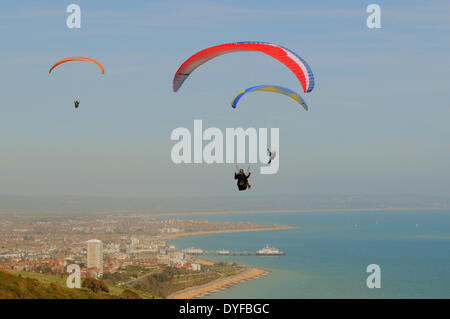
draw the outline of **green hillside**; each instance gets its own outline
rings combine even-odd
[[[138,297],[143,298],[152,298],[152,295],[140,292],[133,289],[125,289],[108,285],[110,293],[100,292],[93,292],[85,288],[76,289],[76,288],[71,289],[66,287],[66,279],[64,276],[44,274],[20,271],[21,272],[12,271],[8,272],[0,271],[0,299],[112,299]]]
[[[9,299],[100,299],[119,298],[119,296],[107,294],[108,293],[94,293],[86,289],[72,289],[59,285],[61,284],[55,283],[45,284],[36,279],[23,277],[19,274],[17,275],[1,271],[0,272],[0,298]]]

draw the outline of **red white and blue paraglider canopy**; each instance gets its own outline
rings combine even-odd
[[[173,91],[176,93],[186,79],[197,67],[218,56],[228,53],[240,51],[255,51],[264,53],[274,58],[283,64],[293,72],[301,84],[304,92],[311,92],[314,87],[314,77],[310,67],[305,60],[292,51],[279,45],[265,42],[254,42],[248,41],[244,42],[239,42],[223,44],[211,47],[200,51],[194,54],[181,65],[175,75],[173,81]]]

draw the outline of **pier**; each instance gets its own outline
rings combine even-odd
[[[190,249],[186,249],[182,251],[187,254],[194,255],[204,255],[204,256],[208,255],[213,256],[211,255],[226,256],[248,256],[252,255],[259,256],[278,256],[285,255],[285,253],[280,251],[271,253],[272,252],[266,252],[268,253],[257,251],[241,251],[219,250],[212,250]]]

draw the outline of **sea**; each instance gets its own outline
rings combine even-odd
[[[347,298],[450,298],[450,210],[390,211],[362,211],[349,211],[269,213],[191,215],[177,216],[179,218],[235,223],[241,221],[262,224],[293,225],[296,229],[249,232],[226,233],[183,237],[167,241],[180,249],[195,247],[210,250],[255,251],[268,245],[287,253],[283,256],[206,256],[202,258],[218,261],[231,261],[268,270],[268,275],[246,281],[226,289],[209,294],[203,298]],[[373,264],[379,265],[379,288],[368,288],[367,279],[372,273],[367,272],[367,267]]]

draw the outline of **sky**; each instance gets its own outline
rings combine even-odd
[[[448,1],[377,1],[381,8],[381,29],[369,29],[366,25],[368,1],[111,1],[70,1],[21,1],[2,4],[0,16],[1,59],[0,150],[0,195],[55,196],[169,197],[198,196],[208,198],[222,195],[237,201],[253,196],[277,199],[284,195],[359,194],[412,194],[450,196],[450,95],[448,86],[450,70],[450,5]],[[258,175],[258,165],[253,166],[252,191],[238,192],[233,178],[234,164],[174,164],[169,155],[175,142],[170,140],[171,131],[181,126],[192,130],[194,119],[202,119],[204,127],[280,128],[280,171],[274,175]],[[302,94],[311,109],[307,112],[286,97],[263,92],[242,99],[236,111],[229,106],[237,92],[254,85],[274,84],[300,90],[300,84],[289,70],[269,57],[253,52],[228,54],[206,63],[194,72],[177,93],[172,93],[172,78],[182,62],[197,51],[218,44],[238,41],[263,41],[277,43],[294,51],[308,62],[315,76],[315,88],[311,93]],[[104,76],[90,63],[68,63],[48,75],[48,70],[53,63],[68,56],[87,56],[100,61],[105,68]],[[81,29],[68,29],[66,8],[71,2],[81,6]],[[72,101],[78,97],[81,102],[80,108],[75,110]]]

